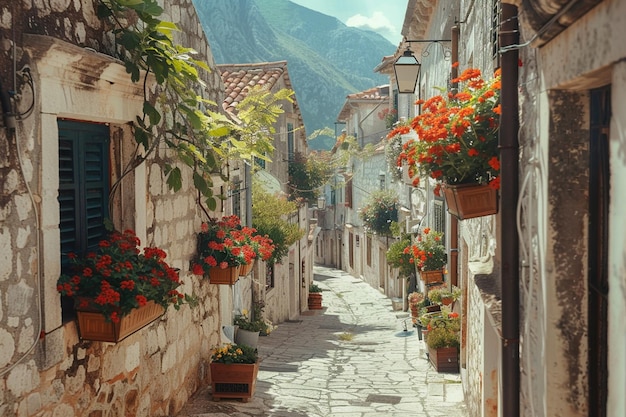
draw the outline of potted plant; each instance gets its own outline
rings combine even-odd
[[[433,287],[428,291],[428,297],[431,302],[436,304],[443,305],[450,305],[454,301],[453,297],[453,293],[444,285]]]
[[[419,292],[411,292],[407,298],[413,321],[414,325],[416,323],[419,312],[419,310],[423,303],[424,299],[424,295]]]
[[[186,302],[196,303],[192,296],[182,294],[176,289],[182,284],[177,271],[165,261],[167,254],[160,248],[144,248],[142,253],[139,248],[140,241],[132,230],[121,232],[112,232],[108,239],[100,241],[97,251],[80,257],[73,253],[67,254],[70,260],[72,273],[61,275],[57,282],[57,289],[62,295],[73,299],[77,315],[80,338],[87,340],[117,342],[150,323],[163,314],[170,304],[177,309]]]
[[[257,348],[258,340],[260,333],[269,334],[270,330],[268,325],[262,317],[262,309],[258,303],[253,308],[254,313],[252,318],[248,316],[248,311],[244,309],[241,314],[237,314],[234,319],[234,325],[237,326],[235,334],[235,342],[238,344],[242,344]]]
[[[394,191],[388,190],[381,190],[373,192],[366,205],[359,210],[359,216],[363,222],[367,231],[373,233],[384,236],[391,236],[392,232],[390,228],[392,223],[398,221],[398,198]]]
[[[386,256],[387,262],[390,267],[399,269],[399,276],[409,278],[415,271],[415,265],[411,260],[413,255],[406,249],[411,247],[411,236],[405,233],[399,240],[392,243],[387,251]]]
[[[255,389],[258,370],[258,356],[256,350],[252,347],[245,345],[228,344],[213,349],[211,359],[210,367],[212,391],[212,395],[213,399],[218,400],[222,398],[241,398],[245,403],[253,396]]]
[[[438,372],[459,372],[458,350],[460,345],[459,330],[460,332],[460,320],[457,313],[448,313],[441,317],[434,317],[430,319],[428,333],[426,337],[426,342],[429,352],[429,359]]]
[[[308,306],[309,310],[313,310],[322,309],[322,290],[319,286],[314,283],[312,283],[309,288],[308,302]]]
[[[192,270],[194,274],[208,276],[211,283],[216,284],[232,284],[236,282],[239,276],[240,266],[251,264],[256,256],[253,246],[247,243],[252,239],[252,231],[247,229],[244,234],[239,217],[233,215],[224,217],[220,220],[212,219],[202,224],[201,231],[197,237],[197,255]]]
[[[385,121],[385,125],[387,129],[391,129],[397,121],[398,120],[397,113],[397,109],[393,108],[385,108],[377,113],[380,120],[384,120]]]
[[[410,247],[405,249],[407,253],[410,253],[423,281],[428,285],[441,282],[443,281],[443,268],[447,262],[447,253],[442,239],[443,233],[434,231],[429,228],[425,228],[417,238],[417,242]]]
[[[251,271],[256,259],[267,261],[271,258],[275,247],[272,240],[266,235],[257,234],[257,229],[245,226],[240,229],[242,230],[235,229],[231,231],[231,236],[233,239],[242,249],[246,263],[241,265],[239,273],[240,276],[247,276]]]
[[[423,102],[423,112],[412,120],[411,126],[417,133],[418,139],[411,139],[406,143],[398,160],[398,165],[407,164],[408,175],[413,178],[413,185],[417,186],[421,175],[431,177],[439,182],[434,192],[439,195],[441,186],[443,185],[449,212],[462,219],[497,213],[496,191],[499,187],[499,173],[500,167],[498,147],[498,139],[500,107],[500,75],[498,71],[490,81],[483,80],[480,70],[467,68],[458,79],[451,80],[459,83],[459,92],[446,98],[440,94]],[[479,202],[478,206],[470,207],[468,202]],[[473,194],[467,198],[462,195],[467,191]],[[479,192],[486,192],[484,196]]]

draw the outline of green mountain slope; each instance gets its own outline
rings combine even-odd
[[[287,0],[193,0],[217,63],[247,63],[286,60],[298,102],[302,111],[307,134],[324,127],[333,127],[346,95],[387,83],[387,78],[373,72],[373,68],[380,62],[383,56],[392,54],[396,47],[377,33],[348,27],[336,19],[297,5]],[[334,138],[320,138],[309,142],[312,149],[329,149],[334,142]]]

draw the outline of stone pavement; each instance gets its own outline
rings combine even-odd
[[[261,362],[254,396],[247,404],[237,400],[211,401],[210,387],[199,390],[179,413],[178,417],[266,416],[287,417],[319,417],[336,416],[345,417],[392,416],[467,417],[459,374],[447,374],[437,373],[427,359],[424,342],[418,339],[407,313],[393,310],[389,299],[362,281],[342,271],[315,266],[315,281],[323,290],[323,309],[304,313],[297,321],[279,324],[269,337],[260,337],[259,348]],[[409,329],[404,331],[404,322]]]

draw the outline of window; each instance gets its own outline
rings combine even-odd
[[[349,178],[346,183],[345,190],[345,206],[351,208],[353,204],[353,191],[352,180],[353,179]]]
[[[109,128],[104,125],[82,123],[59,120],[58,124],[59,130],[59,177],[60,241],[62,270],[66,273],[68,253],[84,254],[97,248],[98,244],[107,234],[103,221],[108,217],[109,169]],[[74,310],[67,300],[63,300],[63,308],[64,318],[69,317],[68,313]]]
[[[492,0],[492,10],[491,33],[492,58],[494,61],[494,66],[499,67],[500,56],[498,52],[498,47],[499,43],[498,40],[500,21],[500,1],[496,0]]]
[[[95,249],[102,238],[107,235],[104,225],[104,219],[108,217],[109,167],[109,131],[108,126],[64,121],[59,121],[59,191],[61,252],[65,254],[72,252],[82,254]]]

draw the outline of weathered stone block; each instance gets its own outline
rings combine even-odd
[[[6,383],[8,389],[14,396],[18,397],[33,390],[38,386],[40,378],[39,377],[39,373],[34,361],[29,361],[29,362],[18,364],[8,375]]]
[[[64,327],[61,327],[45,335],[37,344],[35,360],[37,361],[38,366],[42,369],[47,369],[63,361],[65,357],[65,353],[64,349],[65,345],[64,335],[65,331]],[[71,358],[68,358],[69,362],[67,366],[71,366]]]

